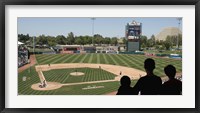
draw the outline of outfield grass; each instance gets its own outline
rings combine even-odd
[[[92,53],[90,54],[65,54],[47,55],[36,55],[37,60],[39,65],[46,64],[50,64],[69,63],[86,63],[105,64],[118,65],[123,66],[130,67],[145,71],[143,67],[144,60],[149,57],[147,56],[141,55],[137,55],[119,54],[105,54],[97,53],[99,54]],[[165,75],[163,71],[164,67],[169,64],[171,64],[175,66],[177,70],[177,72],[182,72],[182,64],[181,60],[172,59],[168,58],[152,58],[155,60],[156,64],[155,74],[159,76],[163,76]]]
[[[40,82],[37,72],[36,73],[35,68],[34,66],[18,74],[18,94],[21,95],[98,95],[105,94],[110,92],[115,91],[119,88],[120,85],[118,81],[114,82],[99,83],[87,84],[69,86],[65,86],[55,90],[45,91],[38,91],[31,89],[31,85]],[[141,55],[116,54],[102,54],[98,53],[100,54],[66,54],[44,55],[36,55],[37,61],[37,63],[41,65],[44,64],[48,64],[71,63],[93,63],[119,65],[139,69],[144,71],[143,64],[144,60],[149,57]],[[63,83],[86,82],[88,81],[107,80],[113,79],[116,76],[111,73],[104,71],[105,70],[86,68],[82,68],[78,69],[80,72],[83,72],[87,75],[75,77],[68,74],[71,72],[74,72],[74,69],[62,69],[46,71],[43,71],[45,77],[47,81],[51,81]],[[152,58],[155,60],[156,64],[155,74],[159,76],[164,76],[163,69],[166,65],[170,64],[174,65],[177,69],[177,72],[182,72],[182,63],[180,60],[164,58]],[[104,88],[83,90],[81,89],[89,86],[104,86]],[[132,86],[134,86],[137,81],[132,81]],[[22,80],[24,76],[28,79],[25,81]]]

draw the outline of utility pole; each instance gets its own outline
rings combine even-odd
[[[183,19],[181,18],[177,18],[178,22],[178,28],[180,31],[180,21]],[[179,32],[178,31],[177,38],[177,50],[179,46],[179,38],[178,40],[179,36]]]
[[[92,44],[94,47],[94,20],[97,19],[93,17],[92,19],[91,17],[92,23],[92,37],[93,35],[92,40]]]
[[[33,54],[35,51],[35,38],[37,37],[33,36]]]

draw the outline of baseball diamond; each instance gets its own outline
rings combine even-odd
[[[132,86],[134,86],[137,81],[140,77],[145,75],[145,71],[143,65],[145,59],[150,57],[154,59],[156,63],[156,67],[155,71],[154,71],[156,75],[161,77],[165,76],[163,69],[166,65],[171,64],[175,66],[177,70],[177,75],[182,75],[182,61],[177,59],[167,58],[154,57],[142,55],[122,54],[117,54],[95,53],[85,53],[83,54],[41,54],[35,55],[36,64],[25,70],[19,72],[18,83],[18,94],[21,95],[100,95],[109,93],[117,90],[120,86],[119,82],[120,76],[121,78],[120,72],[122,72],[122,75],[128,75],[132,80]],[[43,88],[37,87],[40,83],[46,81],[47,88]],[[82,76],[78,76],[79,73]],[[26,77],[26,79],[23,78]]]

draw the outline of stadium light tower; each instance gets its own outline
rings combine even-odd
[[[92,44],[94,47],[94,20],[97,19],[93,17],[92,19],[91,17],[92,23],[92,36],[93,36],[92,40]]]
[[[183,18],[177,18],[178,22],[178,28],[180,31],[180,23],[182,19]],[[178,43],[179,40],[178,37],[179,37],[179,33],[178,31],[177,38],[177,50],[178,48],[179,41]]]
[[[33,36],[33,54],[35,51],[35,38],[37,37]]]

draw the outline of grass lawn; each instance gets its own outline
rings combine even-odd
[[[31,87],[32,84],[39,83],[40,81],[36,71],[35,71],[34,67],[32,67],[18,74],[18,94],[21,95],[100,95],[105,94],[110,92],[115,91],[119,88],[120,84],[116,81],[117,82],[96,83],[87,84],[79,85],[68,86],[64,86],[60,88],[55,90],[45,91],[41,91],[33,90]],[[64,70],[60,70],[54,71],[54,74],[52,74],[53,72],[53,70],[49,71],[46,71],[45,74],[51,73],[50,74],[52,75],[45,75],[47,81],[51,81],[63,83],[87,81],[98,80],[105,80],[112,79],[115,75],[105,71],[99,73],[105,74],[103,76],[97,75],[95,74],[101,70],[86,69],[82,68],[79,70],[85,71],[89,71],[85,73],[88,74],[94,74],[92,75],[85,75],[81,77],[76,78],[78,77],[71,76],[71,79],[69,76],[71,75],[64,75],[61,73],[70,72],[70,69]],[[95,87],[93,86],[103,86],[103,88],[91,89],[83,90],[83,88],[91,87]],[[23,81],[23,77],[25,76],[27,77],[27,81]],[[135,82],[132,82],[132,84],[133,86]]]
[[[121,54],[105,54],[97,53],[99,54],[91,53],[89,54],[65,54],[47,55],[36,55],[37,60],[39,65],[46,64],[50,64],[69,63],[89,63],[102,64],[106,64],[117,65],[135,68],[138,69],[145,71],[143,67],[144,60],[147,58],[148,58],[148,56],[140,55]],[[177,72],[182,72],[182,64],[181,60],[172,59],[168,58],[152,58],[155,60],[156,64],[155,74],[159,76],[163,76],[164,74],[163,70],[166,65],[171,64],[175,66],[177,70]]]
[[[27,69],[22,72],[18,74],[18,94],[21,95],[100,95],[115,91],[119,88],[120,85],[118,81],[114,82],[98,83],[78,85],[68,86],[64,86],[58,89],[49,91],[38,91],[31,89],[31,85],[37,83],[41,82],[40,81],[34,66],[30,67],[32,68]],[[37,63],[41,65],[44,64],[48,64],[71,63],[92,63],[118,65],[139,69],[144,71],[143,67],[143,63],[146,58],[148,58],[147,56],[141,55],[118,54],[97,54],[92,53],[88,54],[60,54],[48,55],[46,54],[36,55]],[[47,81],[51,81],[63,83],[85,82],[90,81],[104,80],[108,80],[112,79],[116,76],[106,71],[101,70],[97,69],[85,68],[79,68],[78,70],[85,73],[87,75],[75,77],[68,74],[71,72],[74,72],[74,69],[64,69],[52,70],[44,72],[43,73]],[[164,76],[164,74],[163,69],[166,65],[171,64],[175,66],[177,70],[177,72],[182,72],[182,61],[180,60],[165,58],[152,58],[155,60],[156,64],[155,74],[159,76]],[[84,90],[82,89],[90,86],[103,86],[103,88],[92,89]],[[137,80],[136,80],[131,82],[133,87]],[[23,77],[27,77],[26,81],[23,81]]]
[[[99,69],[87,68],[78,68],[74,69],[74,68],[72,69],[59,69],[47,71],[43,71],[43,73],[47,81],[57,82],[62,83],[69,83],[86,82],[93,81],[108,80],[112,80],[114,79],[116,75],[113,74],[104,70]],[[82,72],[86,75],[80,76],[74,76],[70,75],[71,72],[75,72],[76,69],[78,72]]]

